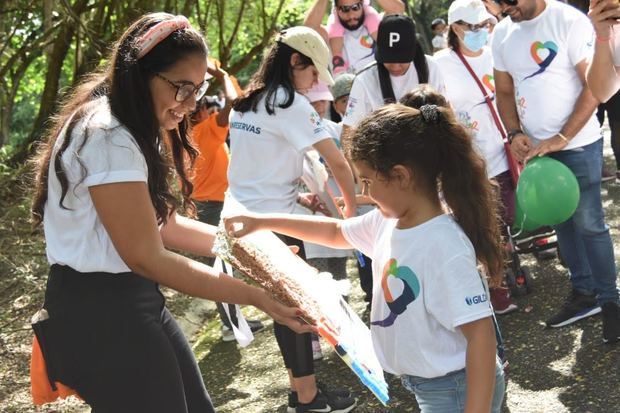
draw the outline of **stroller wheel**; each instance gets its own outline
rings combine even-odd
[[[528,294],[533,290],[532,285],[532,281],[528,267],[523,266],[518,269],[516,273],[511,269],[508,269],[506,273],[506,281],[510,289],[513,296],[518,297]]]

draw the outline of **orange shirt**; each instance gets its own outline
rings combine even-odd
[[[193,173],[191,179],[194,186],[192,194],[192,199],[199,201],[224,201],[224,194],[228,187],[227,172],[229,161],[228,149],[225,143],[229,128],[228,126],[222,127],[216,124],[217,113],[213,113],[205,120],[194,126],[192,133],[193,141],[200,153],[195,162]]]

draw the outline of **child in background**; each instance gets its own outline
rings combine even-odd
[[[446,36],[446,32],[447,26],[445,20],[441,18],[437,18],[432,21],[431,25],[431,29],[434,35],[433,40],[432,38],[433,53],[437,52],[448,47]]]
[[[350,73],[342,73],[335,78],[335,83],[331,88],[331,92],[334,100],[330,106],[330,119],[337,123],[341,122],[347,107],[349,95],[350,93],[355,75]]]
[[[357,248],[372,258],[375,287],[371,312],[371,332],[375,350],[384,370],[392,374],[401,375],[404,386],[414,393],[422,412],[446,411],[453,412],[500,412],[505,386],[503,371],[496,355],[496,342],[486,284],[477,268],[479,262],[488,276],[496,278],[502,274],[502,255],[495,193],[486,175],[485,163],[473,146],[469,133],[456,119],[450,109],[425,104],[419,110],[396,104],[383,107],[363,120],[345,143],[345,151],[355,167],[367,193],[379,207],[370,213],[343,221],[320,217],[304,217],[278,214],[229,217],[225,221],[228,232],[237,237],[258,230],[269,230],[337,248]],[[452,214],[445,214],[438,196],[440,187]]]
[[[348,65],[343,57],[344,35],[345,28],[340,21],[338,14],[340,12],[345,14],[351,12],[357,12],[363,8],[364,14],[363,24],[366,29],[372,38],[376,41],[378,27],[381,20],[381,16],[375,8],[370,5],[370,0],[366,0],[360,1],[351,5],[337,5],[337,0],[334,0],[334,5],[328,20],[326,29],[327,29],[329,44],[332,53],[333,73],[336,75],[347,71]]]

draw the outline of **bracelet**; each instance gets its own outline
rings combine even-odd
[[[612,39],[612,36],[604,37],[598,36],[600,35],[596,34],[596,41],[599,42],[603,43],[608,42]]]
[[[512,141],[516,135],[521,134],[523,134],[523,131],[520,129],[514,129],[510,131],[509,131],[506,136],[509,143],[512,143]]]
[[[564,135],[560,132],[559,131],[556,135],[560,137],[563,140],[568,143],[570,140]]]

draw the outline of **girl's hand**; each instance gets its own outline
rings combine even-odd
[[[592,0],[590,4],[588,15],[595,29],[597,36],[603,38],[611,37],[611,27],[620,23],[620,4],[618,4],[612,0]]]
[[[318,331],[316,327],[308,324],[300,319],[305,314],[298,308],[288,307],[274,300],[263,290],[257,289],[257,301],[255,306],[263,311],[273,318],[275,322],[284,325],[288,327],[297,333],[301,334],[310,332],[317,333]]]
[[[234,237],[238,238],[243,236],[254,232],[260,229],[259,220],[261,219],[255,215],[248,214],[246,215],[241,215],[225,217],[223,219],[224,223],[224,227],[228,235]]]
[[[329,210],[316,194],[308,193],[300,193],[297,202],[302,206],[310,210],[314,213],[318,212],[326,216],[331,217],[332,215]]]

